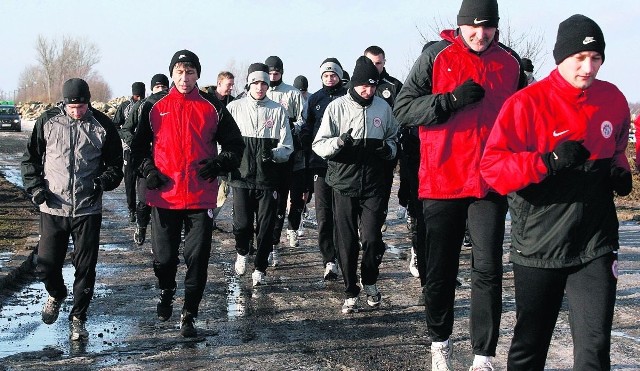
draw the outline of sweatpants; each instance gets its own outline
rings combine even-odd
[[[516,323],[509,353],[507,366],[509,370],[543,370],[553,332],[565,292],[568,302],[570,326],[573,342],[574,370],[610,370],[610,353],[611,331],[616,294],[617,276],[617,253],[612,252],[577,267],[554,269],[542,269],[513,264],[516,306]]]
[[[345,297],[350,298],[358,296],[360,289],[357,278],[357,267],[360,248],[358,236],[358,227],[360,227],[360,241],[362,245],[363,256],[361,260],[360,273],[362,284],[367,285],[375,284],[379,275],[379,268],[385,249],[385,245],[382,239],[381,227],[385,218],[386,200],[380,196],[365,197],[361,198],[344,196],[334,189],[333,194],[334,224],[335,230],[335,245],[340,257],[339,261],[345,285]]]
[[[244,256],[249,253],[254,232],[254,214],[256,219],[256,245],[257,247],[254,261],[255,269],[265,273],[268,265],[268,257],[273,248],[271,240],[276,219],[277,205],[279,195],[275,189],[250,189],[233,187],[233,206],[234,210],[233,219],[233,233],[235,237],[236,247],[237,253]]]
[[[36,271],[38,277],[44,284],[47,291],[53,298],[60,299],[66,297],[67,291],[62,274],[62,270],[69,243],[69,237],[71,236],[74,248],[72,256],[72,263],[75,269],[73,288],[73,306],[69,315],[70,321],[74,316],[82,320],[87,320],[87,311],[94,292],[102,215],[97,214],[75,217],[56,216],[45,213],[40,213],[40,240],[38,244],[38,253]]]
[[[158,281],[160,290],[174,289],[176,285],[176,275],[179,262],[179,249],[181,242],[181,233],[184,226],[184,246],[183,257],[187,268],[184,281],[185,295],[183,309],[197,317],[199,305],[206,285],[208,264],[211,250],[213,220],[207,209],[187,209],[175,210],[152,207],[152,248],[154,260],[154,271]]]
[[[293,154],[288,162],[278,164],[279,168],[280,181],[276,189],[278,194],[276,220],[272,232],[271,244],[275,246],[279,245],[285,217],[287,206],[287,202],[292,180],[293,157]]]
[[[319,248],[323,261],[323,266],[330,262],[336,262],[337,252],[334,241],[334,219],[332,202],[333,194],[333,189],[325,183],[326,169],[320,168],[314,169],[314,187],[315,207],[317,223],[318,241]]]
[[[124,169],[123,167],[124,175],[123,181],[124,179],[125,190],[127,205],[129,212],[136,212],[136,184],[137,174],[135,170],[132,165],[131,158],[131,151],[126,149],[123,153],[124,161]]]
[[[292,173],[292,177],[290,185],[290,199],[288,216],[287,217],[289,230],[299,230],[306,201],[304,197],[306,192],[310,198],[312,196],[312,192],[308,192],[312,189],[310,172],[306,169],[302,169]]]
[[[471,256],[471,282],[470,333],[473,355],[494,356],[499,334],[502,305],[502,259],[507,203],[506,197],[490,192],[486,197],[479,199],[475,198],[453,199],[427,199],[423,201],[423,208],[426,234],[425,239],[426,250],[425,285],[424,289],[426,320],[428,331],[432,341],[443,341],[448,340],[453,330],[455,292],[461,247],[467,218],[473,244]]]
[[[147,228],[150,221],[151,213],[151,206],[146,204],[146,194],[147,190],[146,183],[146,178],[138,177],[137,180],[137,198],[136,215],[137,225],[143,228]]]

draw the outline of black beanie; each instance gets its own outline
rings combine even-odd
[[[522,58],[522,66],[525,72],[533,72],[534,68],[534,66],[531,60],[527,58]]]
[[[73,78],[66,81],[63,85],[63,94],[64,102],[68,104],[90,103],[90,91],[87,82],[82,79],[78,78]]]
[[[322,63],[320,67],[321,78],[325,72],[333,72],[340,78],[342,78],[344,73],[342,66],[339,61],[335,58],[326,58]]]
[[[171,60],[169,68],[170,76],[172,76],[175,64],[180,63],[189,62],[193,64],[196,69],[198,77],[200,77],[201,71],[201,65],[198,56],[194,53],[188,50],[180,50],[174,54]]]
[[[306,77],[302,75],[298,75],[294,80],[293,86],[299,90],[302,91],[307,91],[308,89],[308,81]]]
[[[270,68],[265,64],[261,63],[253,63],[248,67],[247,86],[255,82],[261,81],[267,84],[270,82],[268,73]]]
[[[143,97],[145,96],[145,84],[142,82],[134,82],[132,85],[132,95],[135,95]]]
[[[602,57],[604,63],[605,56],[604,52],[605,48],[605,40],[601,29],[595,21],[583,15],[577,14],[572,16],[560,23],[556,41],[553,52],[556,65],[558,65],[567,58],[572,55],[584,51],[594,51],[599,53]]]
[[[490,27],[498,27],[499,15],[497,0],[463,0],[457,18],[457,26],[464,25],[481,26]]]
[[[350,80],[350,76],[347,71],[343,71],[342,81],[345,82],[349,82]]]
[[[369,85],[377,85],[379,77],[378,71],[376,67],[370,59],[364,56],[360,56],[356,61],[355,67],[350,81],[352,86]]]
[[[152,77],[151,81],[151,85],[150,85],[152,89],[157,85],[163,85],[167,87],[169,87],[169,81],[166,75],[162,74],[157,74]]]
[[[265,60],[265,64],[268,66],[269,72],[272,71],[276,71],[282,74],[283,72],[283,63],[281,59],[277,56],[270,56]]]

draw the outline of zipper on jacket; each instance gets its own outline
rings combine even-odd
[[[70,157],[69,166],[70,182],[71,182],[70,186],[71,212],[71,216],[75,216],[75,212],[77,207],[76,202],[76,192],[75,187],[77,182],[75,168],[74,170],[74,165],[76,161],[75,143],[74,130],[77,120],[71,118],[69,129],[69,137]]]

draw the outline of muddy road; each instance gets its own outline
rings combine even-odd
[[[267,270],[267,285],[253,289],[250,274],[237,278],[233,269],[235,255],[229,201],[222,211],[218,225],[224,230],[214,232],[208,282],[196,324],[200,336],[194,339],[184,339],[179,334],[178,323],[183,294],[184,264],[180,265],[174,315],[167,323],[156,320],[157,289],[151,263],[150,241],[139,247],[132,242],[134,226],[128,222],[124,191],[123,185],[112,192],[106,192],[96,290],[88,315],[89,342],[79,345],[69,342],[67,316],[72,304],[68,298],[56,323],[49,326],[41,322],[40,311],[47,296],[42,285],[28,277],[15,292],[3,292],[0,310],[0,370],[76,370],[236,369],[250,370],[430,370],[430,354],[418,279],[411,276],[408,270],[410,243],[405,219],[396,218],[397,199],[392,197],[385,240],[389,247],[385,254],[378,283],[383,298],[379,309],[344,315],[340,311],[343,300],[343,281],[324,281],[321,257],[317,247],[315,229],[306,227],[298,248],[283,247],[282,265]],[[636,221],[621,224],[620,276],[612,342],[612,364],[614,369],[640,370],[640,229]],[[453,335],[455,370],[467,370],[472,360],[468,331],[470,249],[463,249],[459,278],[463,282],[456,295],[456,322]],[[498,352],[495,362],[496,369],[503,370],[514,324],[515,308],[511,266],[506,253],[509,239],[505,237],[503,315]],[[564,311],[559,318],[547,364],[549,370],[569,370],[572,364],[571,338],[567,315]],[[15,171],[24,143],[12,158],[9,142],[26,140],[24,133],[0,133],[3,150],[0,170],[9,175]],[[73,269],[68,262],[64,270],[66,285],[71,289]]]

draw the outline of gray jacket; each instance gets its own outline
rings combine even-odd
[[[107,116],[91,107],[82,119],[76,120],[66,114],[63,104],[44,112],[36,122],[21,164],[21,169],[25,190],[31,194],[42,188],[46,193],[46,202],[40,205],[40,212],[58,216],[73,217],[102,213],[102,192],[112,190],[119,185],[123,177],[122,168],[123,164],[122,145],[117,131],[113,123]],[[96,180],[101,186],[97,187]]]

